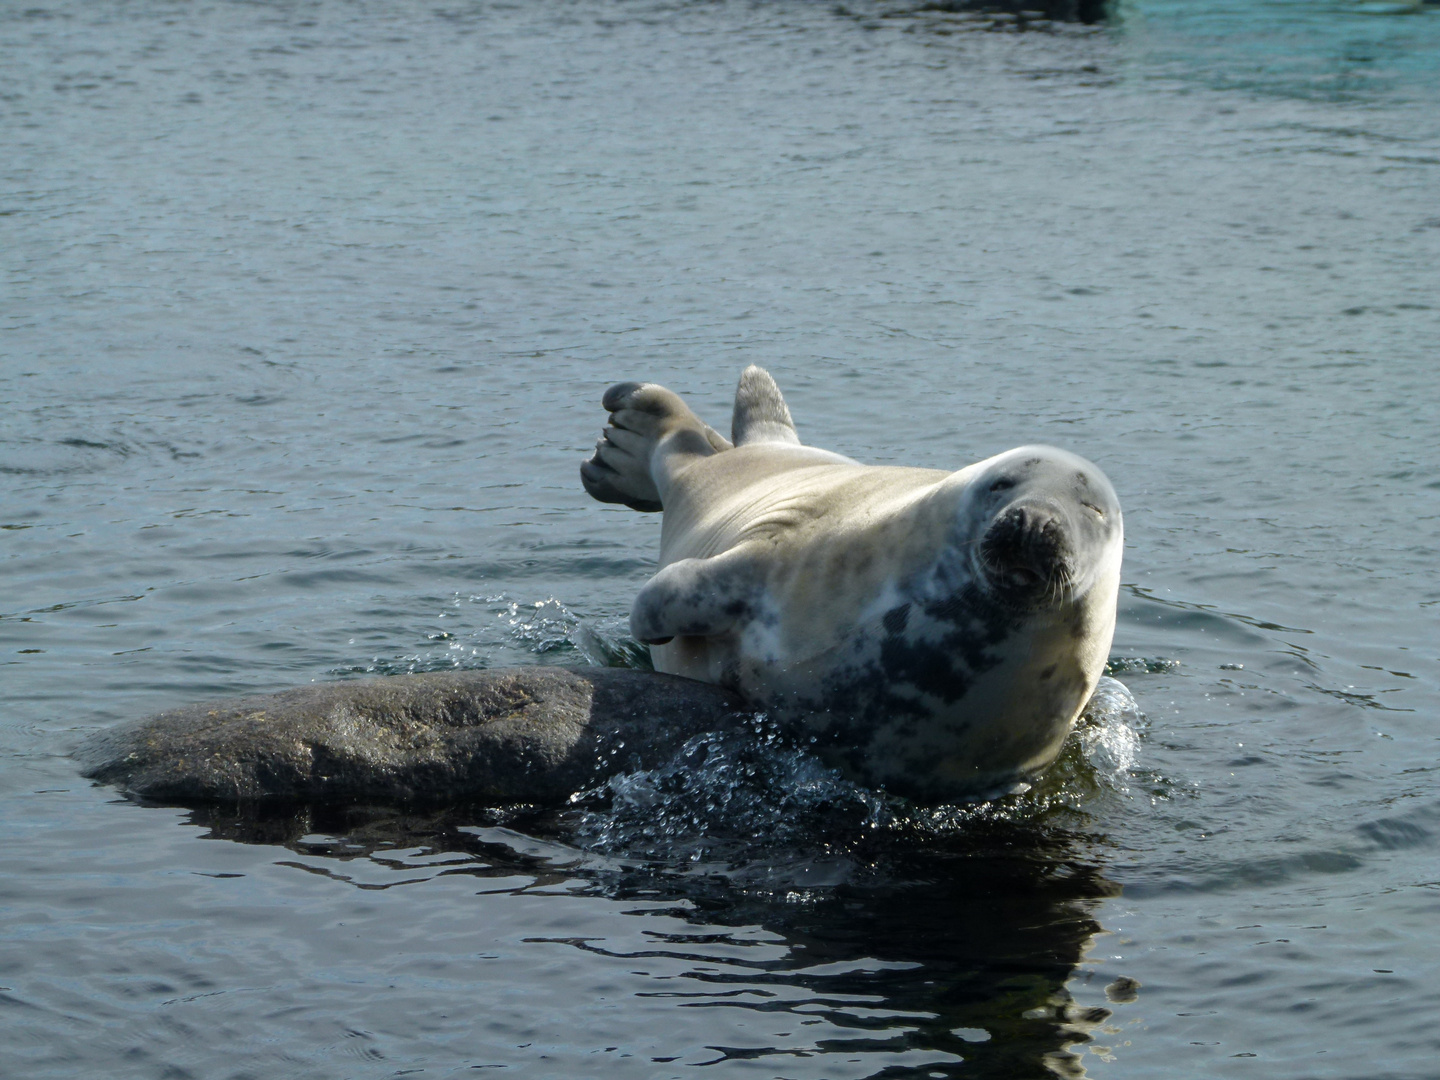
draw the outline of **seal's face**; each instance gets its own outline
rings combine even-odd
[[[996,595],[1011,606],[1022,608],[1050,605],[1085,595],[1119,549],[1122,526],[1118,500],[1110,483],[1094,465],[1075,455],[1048,447],[1021,447],[984,462],[968,488],[967,518],[981,527],[972,544],[974,570]]]

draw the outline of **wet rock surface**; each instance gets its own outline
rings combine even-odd
[[[649,768],[669,759],[692,734],[735,727],[745,715],[741,701],[717,687],[678,677],[630,669],[534,667],[412,675],[296,688],[278,693],[199,704],[172,710],[95,734],[76,751],[84,775],[135,796],[168,801],[372,801],[405,803],[482,802],[495,804],[559,800],[622,769]]]

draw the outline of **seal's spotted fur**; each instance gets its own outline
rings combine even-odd
[[[581,477],[595,498],[663,512],[660,570],[640,592],[631,611],[632,633],[651,644],[657,669],[731,687],[758,706],[808,725],[825,755],[861,780],[930,800],[991,791],[1015,783],[1052,760],[1101,675],[1114,627],[1122,542],[1121,512],[1111,485],[1095,466],[1060,449],[1021,446],[956,472],[871,466],[801,444],[782,396],[767,372],[752,366],[741,377],[732,425],[733,445],[694,415],[677,395],[652,384],[619,383],[604,395],[611,422]]]

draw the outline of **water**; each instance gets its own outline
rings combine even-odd
[[[1009,29],[954,13],[797,3],[37,3],[0,12],[0,430],[3,701],[0,711],[0,1073],[13,1077],[447,1077],[495,1067],[530,1076],[785,1076],[1426,1077],[1434,1074],[1440,896],[1436,614],[1440,209],[1439,9],[1361,4],[1131,2],[1107,28]],[[1118,488],[1127,516],[1126,582],[1112,664],[1118,687],[1042,784],[992,805],[917,810],[839,780],[758,730],[752,742],[703,742],[666,770],[628,775],[557,810],[458,808],[425,816],[369,806],[271,816],[133,805],[78,779],[66,754],[89,730],[197,699],[377,673],[516,663],[638,662],[624,617],[656,554],[656,519],[586,501],[575,470],[601,427],[600,392],[623,377],[665,381],[717,423],[747,362],[773,370],[808,441],[873,462],[953,467],[1024,441],[1050,441],[1098,461]]]

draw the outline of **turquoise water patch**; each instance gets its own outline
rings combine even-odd
[[[1121,0],[1111,15],[1121,37],[1158,71],[1218,88],[1259,91],[1325,99],[1361,98],[1378,95],[1419,96],[1433,94],[1440,85],[1440,4],[1416,2],[1366,2],[1362,0],[1215,0],[1202,4],[1176,0]]]

